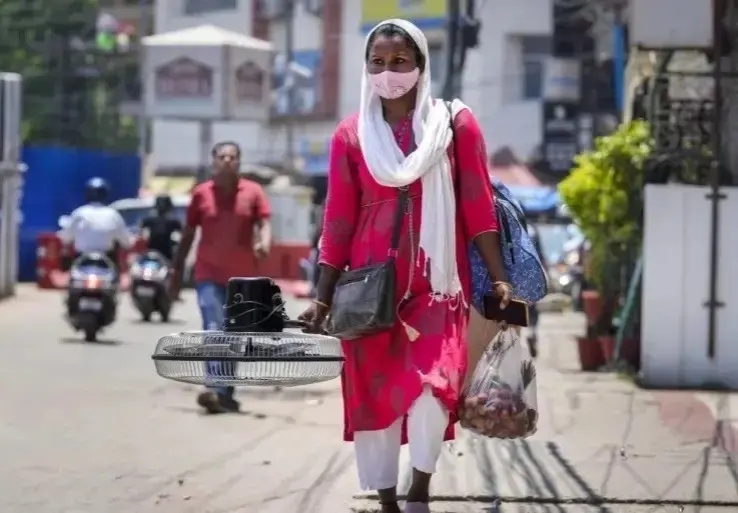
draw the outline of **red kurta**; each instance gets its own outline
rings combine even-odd
[[[187,210],[187,225],[191,227],[200,227],[201,238],[197,248],[194,273],[196,282],[211,281],[220,285],[226,285],[231,276],[251,276],[257,268],[253,250],[253,236],[255,223],[270,217],[270,207],[266,194],[258,183],[244,179],[240,179],[236,190],[231,194],[225,194],[218,189],[213,180],[209,180],[195,187],[192,192],[190,205]]]
[[[421,267],[424,259],[418,258],[411,285],[412,297],[399,311],[401,318],[420,333],[420,338],[411,342],[399,320],[392,330],[342,343],[346,359],[342,380],[345,425],[344,434],[345,441],[353,441],[353,432],[385,429],[406,413],[421,393],[424,385],[430,385],[434,394],[451,413],[445,439],[453,439],[454,414],[466,370],[465,334],[468,311],[462,306],[453,309],[448,302],[432,301],[430,284]],[[379,185],[371,175],[362,156],[358,140],[358,114],[341,121],[335,132],[331,142],[328,188],[321,244],[321,263],[340,269],[347,265],[353,269],[387,260],[399,189]],[[448,149],[457,190],[457,258],[464,296],[469,297],[470,280],[467,251],[469,242],[480,233],[498,230],[487,170],[487,153],[481,131],[472,113],[464,109],[455,119],[455,141],[458,145],[459,166],[453,160],[453,146]],[[398,302],[407,290],[411,260],[409,229],[409,216],[405,214],[396,263],[397,267],[396,297]],[[410,185],[410,198],[413,203],[414,240],[416,255],[421,221],[421,180]],[[407,440],[403,428],[403,444]]]

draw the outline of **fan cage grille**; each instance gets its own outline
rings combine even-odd
[[[335,379],[342,371],[344,359],[340,341],[332,337],[299,333],[233,333],[213,331],[180,332],[161,338],[152,357],[157,373],[163,378],[185,383],[210,386],[296,386],[317,383]]]

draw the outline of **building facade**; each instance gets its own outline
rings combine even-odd
[[[122,23],[131,24],[136,28],[136,32],[142,31],[145,35],[152,31],[153,17],[153,0],[102,0],[100,3],[100,10],[113,16]]]
[[[295,77],[294,94],[290,112],[279,70],[284,70],[285,26],[281,21],[264,19],[252,0],[157,0],[155,7],[156,34],[208,24],[270,40],[277,50],[272,88],[272,120],[268,126],[251,123],[225,122],[213,124],[213,140],[237,140],[249,161],[283,161],[287,150],[287,131],[283,120],[288,116],[292,119],[294,151],[301,159],[307,173],[325,173],[328,143],[336,123],[358,109],[364,40],[367,31],[376,21],[392,17],[410,18],[425,30],[431,46],[430,65],[435,84],[443,79],[443,53],[446,0],[409,0],[383,3],[370,0],[311,0],[297,2],[294,24],[294,57],[292,70]],[[482,26],[480,48],[469,51],[463,81],[463,99],[475,113],[487,139],[489,153],[507,145],[519,158],[527,158],[541,142],[543,64],[550,52],[552,25],[552,0],[496,0],[480,2],[479,15]],[[198,127],[192,123],[173,121],[154,121],[152,137],[152,158],[158,168],[199,165]],[[269,4],[285,0],[263,0]]]

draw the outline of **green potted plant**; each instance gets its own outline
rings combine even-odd
[[[580,340],[580,355],[583,367],[599,367],[602,363],[594,361],[598,356],[593,345],[598,346],[599,336],[611,336],[613,316],[618,307],[618,302],[627,284],[623,278],[624,272],[640,249],[642,234],[643,189],[644,185],[645,165],[653,147],[650,128],[645,121],[633,121],[619,126],[615,132],[597,139],[593,150],[582,153],[575,158],[575,166],[568,177],[559,184],[559,191],[574,220],[582,231],[590,245],[587,261],[587,278],[594,285],[596,290],[584,296],[584,308],[588,316],[588,334]],[[610,356],[599,354],[600,359]]]

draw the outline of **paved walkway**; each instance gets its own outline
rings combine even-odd
[[[341,441],[341,400],[338,380],[310,387],[276,390],[269,388],[240,390],[238,396],[244,408],[243,415],[203,416],[194,402],[198,389],[158,378],[150,357],[158,338],[173,331],[199,329],[200,323],[193,292],[184,291],[185,302],[176,304],[171,324],[141,322],[128,297],[122,296],[118,321],[101,335],[99,343],[84,343],[62,320],[62,293],[22,287],[17,298],[0,303],[0,391],[0,513],[340,513],[348,511],[351,497],[356,490],[352,448]],[[307,302],[289,301],[290,315],[297,315]]]
[[[199,328],[195,298],[187,291],[185,304],[177,304],[172,324],[142,323],[123,297],[118,322],[95,344],[81,343],[62,320],[62,294],[21,287],[18,297],[1,303],[0,416],[0,513],[340,513],[348,511],[357,486],[352,446],[341,442],[341,401],[338,380],[320,385],[283,390],[247,389],[238,393],[246,411],[241,415],[211,417],[200,415],[193,401],[198,389],[158,379],[149,357],[157,338],[171,331]],[[523,443],[477,440],[464,434],[445,450],[434,484],[434,513],[461,512],[536,513],[540,512],[723,513],[738,511],[733,455],[737,447],[730,410],[738,395],[641,391],[619,376],[578,373],[572,334],[582,328],[579,316],[544,314],[539,375],[541,422],[539,433]],[[695,507],[697,502],[731,504],[728,508]],[[292,300],[289,304],[293,316],[307,303]],[[368,501],[357,501],[356,511],[371,511]],[[576,503],[602,503],[595,507]]]
[[[586,512],[693,511],[708,512],[707,506],[721,506],[714,511],[738,511],[738,473],[734,459],[738,444],[727,414],[731,395],[696,394],[691,392],[654,392],[637,389],[629,379],[610,374],[580,373],[572,335],[581,329],[583,321],[577,314],[543,315],[543,336],[538,368],[539,404],[541,423],[537,434],[525,441],[497,441],[481,439],[459,429],[459,439],[444,452],[433,486],[435,505],[434,513],[498,511],[506,512],[569,511]],[[354,511],[372,511],[369,501],[358,500]],[[717,421],[705,402],[722,404]],[[404,490],[409,485],[407,457],[404,453]]]

